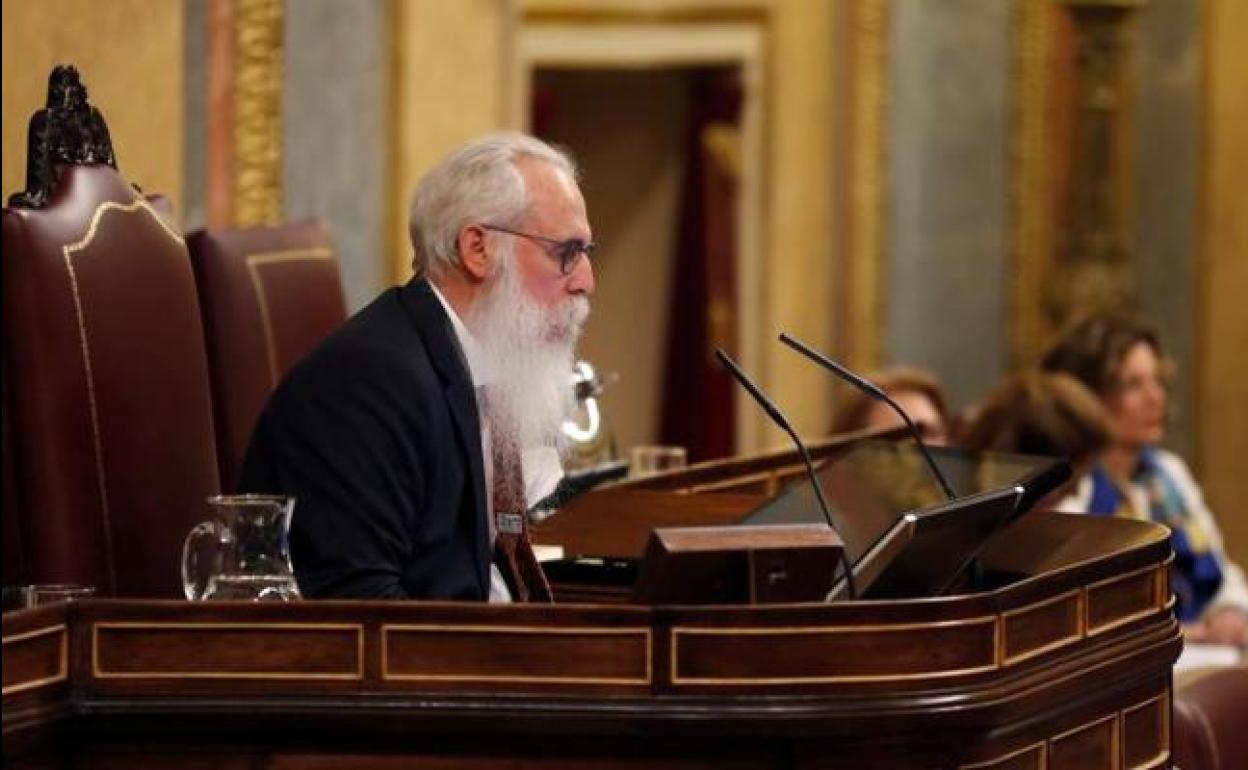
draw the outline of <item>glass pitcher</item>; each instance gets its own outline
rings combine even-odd
[[[207,498],[213,517],[195,526],[185,539],[182,557],[183,586],[186,597],[192,601],[218,599],[287,601],[300,598],[289,555],[288,536],[295,499],[289,497],[265,495],[224,495]]]

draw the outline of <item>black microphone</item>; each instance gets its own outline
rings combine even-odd
[[[840,378],[850,383],[875,399],[887,403],[902,419],[914,438],[932,474],[938,482],[949,500],[955,500],[957,496],[931,455],[917,427],[905,411],[879,387],[784,332],[779,335],[780,341],[836,374]]]
[[[715,354],[720,362],[729,372],[750,394],[774,422],[788,434],[797,447],[804,461],[809,478],[814,490],[823,515],[828,525],[842,541],[840,557],[850,599],[856,599],[858,594],[850,565],[846,553],[844,539],[834,523],[814,470],[813,462],[805,445],[776,405],[769,399],[722,349],[716,347]]]

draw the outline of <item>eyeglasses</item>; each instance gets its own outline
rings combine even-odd
[[[529,239],[541,245],[547,254],[559,261],[561,275],[569,276],[579,263],[582,256],[586,258],[591,258],[596,248],[596,244],[592,241],[588,242],[575,238],[561,241],[559,240],[488,224],[480,224],[481,229],[500,232]]]

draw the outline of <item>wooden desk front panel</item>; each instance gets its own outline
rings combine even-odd
[[[1165,581],[1169,552],[1163,536],[1099,559],[1088,559],[986,594],[928,600],[752,607],[507,606],[447,603],[303,602],[288,605],[95,600],[4,615],[4,764],[49,760],[70,766],[421,767],[549,766],[1101,768],[1165,767],[1169,761],[1170,668],[1182,643]]]

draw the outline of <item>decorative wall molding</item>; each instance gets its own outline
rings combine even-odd
[[[213,0],[209,10],[208,225],[216,227],[240,227],[279,223],[283,219],[282,181],[283,0]]]
[[[1011,364],[1020,367],[1034,362],[1053,333],[1072,318],[1092,312],[1132,310],[1137,302],[1128,232],[1131,186],[1129,155],[1133,133],[1129,107],[1132,90],[1128,67],[1131,17],[1143,0],[1024,0],[1017,5],[1017,33],[1014,228],[1012,240],[1014,285],[1011,294]]]
[[[282,219],[282,116],[281,101],[283,85],[283,0],[235,0],[234,120],[233,219],[236,226],[249,226],[279,223]]]
[[[890,8],[887,0],[858,0],[846,8],[849,16],[845,38],[851,46],[843,87],[847,90],[843,163],[848,173],[846,204],[848,209],[841,218],[846,224],[843,280],[837,305],[843,309],[842,357],[855,369],[868,370],[878,367],[881,360],[881,332],[883,321],[882,293],[887,265],[884,234],[887,196],[886,145]]]
[[[1015,170],[1013,184],[1012,280],[1011,301],[1010,367],[1020,368],[1036,360],[1050,332],[1038,300],[1052,268],[1055,224],[1053,187],[1054,155],[1052,151],[1054,86],[1051,78],[1056,47],[1057,9],[1050,0],[1023,0],[1016,5],[1016,56],[1014,89],[1016,117],[1013,141]]]

